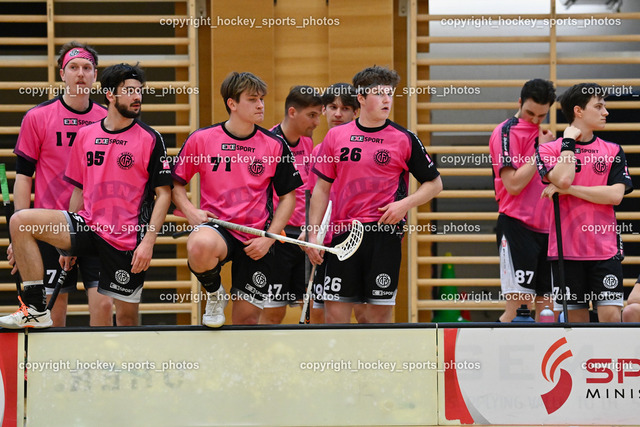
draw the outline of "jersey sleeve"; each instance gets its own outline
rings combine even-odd
[[[317,154],[316,162],[312,169],[312,173],[315,173],[318,177],[323,179],[328,182],[333,183],[337,175],[336,172],[336,162],[327,161],[327,159],[332,159],[333,141],[331,129],[325,137]]]
[[[154,132],[156,139],[153,151],[151,155],[149,166],[149,174],[151,182],[151,187],[154,188],[162,186],[168,186],[172,187],[173,183],[170,164],[167,158],[165,145],[162,137],[158,132]]]
[[[186,185],[197,172],[194,161],[190,160],[194,157],[197,137],[197,133],[192,133],[184,143],[177,156],[173,160],[173,168],[171,174],[172,178],[183,185]]]
[[[424,146],[417,136],[413,133],[409,132],[411,143],[411,154],[408,163],[409,170],[414,177],[421,183],[422,183],[436,179],[440,174],[435,165],[435,164],[427,152]]]
[[[543,182],[548,183],[548,180],[545,179],[546,175],[554,168],[557,163],[558,159],[558,154],[556,151],[557,141],[553,141],[548,143],[539,145],[536,150],[536,161],[538,172]]]
[[[273,179],[273,184],[277,195],[280,196],[284,195],[303,185],[303,183],[299,172],[295,167],[295,158],[286,143],[282,142],[282,155],[280,156],[280,160],[276,167],[275,173]]]
[[[611,185],[621,183],[625,185],[625,195],[633,191],[633,185],[630,176],[626,160],[626,157],[622,147],[619,147],[619,151],[613,160],[608,178],[607,185]]]
[[[83,172],[86,166],[86,162],[84,150],[85,128],[84,128],[79,130],[71,150],[70,156],[63,179],[68,182],[77,187],[83,190],[83,178],[84,174]]]
[[[15,154],[35,164],[39,160],[42,142],[40,133],[41,129],[38,125],[38,121],[36,115],[35,110],[32,109],[26,113],[23,119],[14,151]],[[39,126],[43,126],[42,122]]]
[[[16,159],[16,173],[30,177],[33,177],[37,165],[30,160],[22,156],[18,155]]]
[[[516,136],[511,132],[511,128],[518,123],[517,117],[513,117],[502,125],[499,134],[495,135],[499,139],[498,143],[500,148],[498,166],[499,171],[506,167],[517,169],[514,165],[512,160],[514,153],[514,140]]]

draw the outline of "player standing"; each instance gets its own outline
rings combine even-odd
[[[322,105],[320,97],[316,90],[309,86],[295,86],[290,91],[285,101],[285,116],[282,122],[272,128],[271,132],[282,137],[289,147],[295,159],[295,163],[304,184],[308,181],[311,154],[313,149],[312,133],[319,124],[322,111]],[[301,301],[305,292],[306,277],[305,270],[305,252],[295,245],[275,242],[274,248],[276,265],[275,270],[276,274],[275,283],[269,286],[269,298],[265,303],[260,322],[264,324],[280,324],[285,317],[287,305]],[[294,211],[285,228],[286,235],[293,238],[298,238],[306,222],[306,210],[305,185],[295,189],[296,199],[296,205]],[[277,207],[277,199],[273,202]]]
[[[555,290],[564,285],[570,293],[567,298],[570,322],[589,322],[588,308],[590,300],[596,306],[600,322],[620,322],[623,303],[622,244],[615,217],[614,206],[620,204],[624,195],[632,191],[632,183],[629,175],[624,152],[618,144],[605,141],[594,135],[593,131],[605,129],[607,113],[603,88],[594,83],[582,83],[571,87],[559,97],[563,113],[571,125],[564,130],[564,137],[538,147],[537,156],[539,174],[549,185],[542,191],[542,197],[551,198],[555,193],[559,193],[559,199],[566,284],[558,283],[558,252],[554,216],[551,220],[548,253],[552,263]],[[564,298],[564,289],[559,289],[558,298]]]
[[[30,208],[33,177],[35,171],[35,208],[67,210],[74,186],[63,180],[65,170],[78,130],[105,117],[107,112],[104,107],[90,100],[90,93],[97,76],[98,54],[92,47],[73,41],[62,45],[57,62],[61,79],[65,84],[63,94],[41,104],[28,111],[23,120],[14,152],[17,156],[14,190],[15,211]],[[96,257],[80,256],[78,261],[88,299],[91,326],[112,326],[112,298],[97,293],[99,270],[99,261]],[[58,253],[54,247],[44,242],[38,242],[45,269],[45,284],[48,302],[61,272]],[[53,326],[65,326],[69,293],[76,288],[78,268],[74,265],[68,275],[51,311]],[[11,245],[8,250],[10,262],[14,263]]]
[[[519,101],[520,107],[516,115],[497,126],[491,135],[489,145],[493,168],[494,186],[499,209],[496,231],[497,242],[500,255],[500,274],[502,293],[506,302],[505,312],[500,316],[500,322],[510,322],[516,315],[516,310],[524,303],[531,309],[535,299],[536,320],[545,305],[552,306],[551,291],[551,267],[547,258],[550,203],[547,199],[541,199],[540,195],[545,186],[536,174],[535,150],[538,145],[556,139],[551,132],[540,128],[555,100],[555,91],[552,82],[540,79],[533,79],[525,83],[521,90]]]
[[[414,134],[388,119],[393,101],[394,90],[399,81],[397,72],[378,66],[361,70],[353,79],[361,109],[360,117],[352,122],[330,129],[322,143],[320,157],[339,159],[337,163],[317,163],[313,170],[319,177],[312,196],[310,218],[310,241],[315,243],[317,231],[329,200],[330,190],[335,191],[336,200],[332,215],[334,228],[346,232],[336,232],[331,245],[340,244],[348,235],[349,226],[355,218],[366,226],[360,249],[351,257],[341,263],[334,255],[328,255],[326,272],[330,285],[324,292],[326,323],[349,323],[354,304],[367,302],[363,320],[368,323],[390,323],[397,289],[401,255],[401,239],[403,234],[405,217],[409,209],[427,202],[441,192],[442,184],[438,171],[420,141]],[[409,172],[422,184],[413,194],[408,195]],[[317,250],[307,249],[312,263],[319,264],[323,261]]]
[[[355,89],[351,84],[345,83],[335,83],[327,88],[321,97],[323,107],[321,112],[325,115],[329,129],[354,120],[359,110],[359,106]],[[310,323],[319,324],[324,323],[324,312],[323,295],[325,286],[330,284],[325,282],[326,258],[323,261],[316,269],[313,286],[313,304],[310,309]],[[320,143],[314,147],[311,157],[312,162],[311,167],[313,168],[316,162],[322,162],[323,160],[319,155],[322,144]],[[357,304],[353,307],[356,318],[359,323],[363,322],[364,308],[364,304]],[[309,173],[307,187],[312,192],[319,177],[314,173]],[[324,243],[326,245],[330,244],[332,236],[331,230],[328,230]],[[330,195],[330,200],[334,200],[333,191]]]
[[[232,295],[235,299],[232,310],[233,324],[258,324],[269,286],[273,284],[273,239],[253,236],[206,223],[209,218],[216,218],[280,234],[286,225],[295,207],[295,190],[302,182],[287,144],[278,137],[256,125],[264,120],[264,98],[267,88],[265,83],[254,74],[232,72],[222,83],[221,92],[229,117],[227,121],[197,130],[188,137],[175,160],[173,200],[179,210],[183,212],[191,225],[197,226],[188,238],[187,245],[189,267],[208,293],[203,323],[207,327],[220,327],[225,323],[224,309],[228,300],[221,282],[220,273],[223,264],[232,260]],[[200,209],[196,208],[187,197],[185,186],[197,172],[200,176]],[[280,197],[277,209],[273,211],[273,191]]]
[[[107,116],[102,120],[79,130],[72,148],[64,179],[75,186],[71,199],[69,211],[44,209],[27,209],[19,211],[12,217],[10,225],[15,259],[23,280],[23,303],[17,312],[0,318],[0,326],[8,328],[42,328],[51,326],[50,312],[45,308],[45,290],[43,284],[43,265],[37,242],[44,241],[72,256],[80,254],[99,255],[101,265],[98,293],[113,297],[116,310],[116,325],[130,326],[138,324],[138,309],[145,273],[149,266],[158,232],[161,228],[171,201],[171,173],[163,140],[158,133],[137,119],[141,112],[142,88],[145,81],[143,71],[135,65],[119,64],[105,69],[100,80],[108,108]]]

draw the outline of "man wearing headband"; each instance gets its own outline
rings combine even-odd
[[[16,263],[20,270],[25,287],[24,304],[16,313],[0,318],[0,326],[14,329],[28,327],[43,328],[52,325],[44,303],[43,268],[36,241],[45,241],[70,256],[81,254],[100,255],[99,294],[112,297],[116,310],[116,325],[131,326],[138,324],[138,310],[145,273],[149,266],[157,235],[163,224],[171,199],[171,172],[163,140],[159,133],[137,119],[141,112],[142,88],[145,81],[144,74],[138,66],[119,64],[105,68],[100,82],[108,107],[107,117],[81,129],[75,138],[64,180],[74,185],[69,211],[61,210],[31,209],[19,211],[12,218],[10,226]],[[70,262],[65,257],[65,267]]]
[[[14,201],[16,211],[30,207],[33,175],[36,171],[34,208],[68,210],[73,186],[62,179],[78,130],[105,117],[107,109],[89,99],[92,86],[96,79],[98,55],[94,49],[84,44],[73,41],[62,46],[58,60],[61,79],[65,84],[62,94],[31,109],[24,117],[14,152],[17,156]],[[112,322],[112,299],[97,293],[99,266],[98,258],[82,256],[77,260],[89,301],[90,322],[91,326],[110,326]],[[49,299],[62,269],[59,262],[59,254],[53,246],[43,242],[38,242],[45,270],[45,286]],[[51,313],[54,326],[65,326],[69,292],[76,289],[78,269],[75,265],[69,272]],[[9,259],[15,270],[11,245],[8,250]]]

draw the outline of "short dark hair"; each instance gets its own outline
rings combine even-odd
[[[93,56],[94,60],[94,67],[98,67],[98,54],[96,50],[92,47],[85,43],[81,43],[74,40],[66,43],[61,47],[57,61],[58,66],[59,70],[63,68],[63,61],[66,53],[72,49],[77,48],[81,48],[87,51]]]
[[[357,99],[356,90],[353,85],[346,83],[335,83],[327,88],[325,92],[322,95],[321,100],[324,107],[334,102],[339,97],[343,105],[352,107],[354,111],[359,110],[360,105]]]
[[[146,81],[144,71],[139,67],[139,63],[133,66],[125,63],[120,63],[107,67],[102,73],[100,81],[102,90],[105,94],[105,102],[108,106],[109,102],[106,96],[106,92],[109,91],[115,94],[116,89],[118,88],[120,84],[129,79],[133,79],[137,80],[143,85]]]
[[[313,107],[322,105],[322,103],[319,92],[311,86],[301,85],[292,87],[285,101],[285,115],[287,115],[290,107],[294,107],[298,111],[308,107]]]
[[[558,99],[561,105],[562,112],[570,125],[575,119],[574,107],[577,106],[584,109],[591,99],[595,97],[599,99],[605,98],[605,90],[599,85],[595,83],[581,83],[571,87],[561,95],[560,95]]]
[[[527,81],[524,85],[521,90],[520,96],[521,106],[526,100],[531,99],[536,103],[542,105],[547,105],[551,106],[555,102],[556,96],[555,90],[552,82],[547,80],[537,78]]]
[[[353,78],[353,85],[356,89],[357,94],[361,94],[366,98],[368,93],[368,89],[374,86],[385,85],[391,86],[395,88],[398,84],[400,80],[400,76],[395,70],[391,70],[385,67],[375,65],[358,72]]]
[[[220,92],[223,98],[226,110],[230,115],[231,111],[227,103],[228,99],[232,99],[238,102],[242,93],[246,91],[256,92],[263,96],[267,94],[267,86],[265,82],[255,75],[249,72],[232,72],[226,77],[221,86]]]

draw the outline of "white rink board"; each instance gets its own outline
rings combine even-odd
[[[448,361],[455,371],[455,377],[445,371],[439,373],[440,399],[440,424],[517,425],[640,425],[640,330],[636,328],[557,328],[470,328],[450,329],[455,335],[444,336],[448,331],[439,329],[439,360],[442,367]],[[451,358],[451,351],[455,346],[455,358]],[[455,397],[458,390],[460,398],[457,402]]]
[[[29,362],[57,362],[57,369],[35,369],[29,372],[27,416],[29,425],[65,426],[76,425],[143,425],[166,426],[189,425],[324,425],[432,425],[437,423],[436,329],[397,328],[361,329],[253,330],[209,330],[122,332],[46,332],[29,335]],[[413,372],[409,372],[409,362],[415,363]]]

